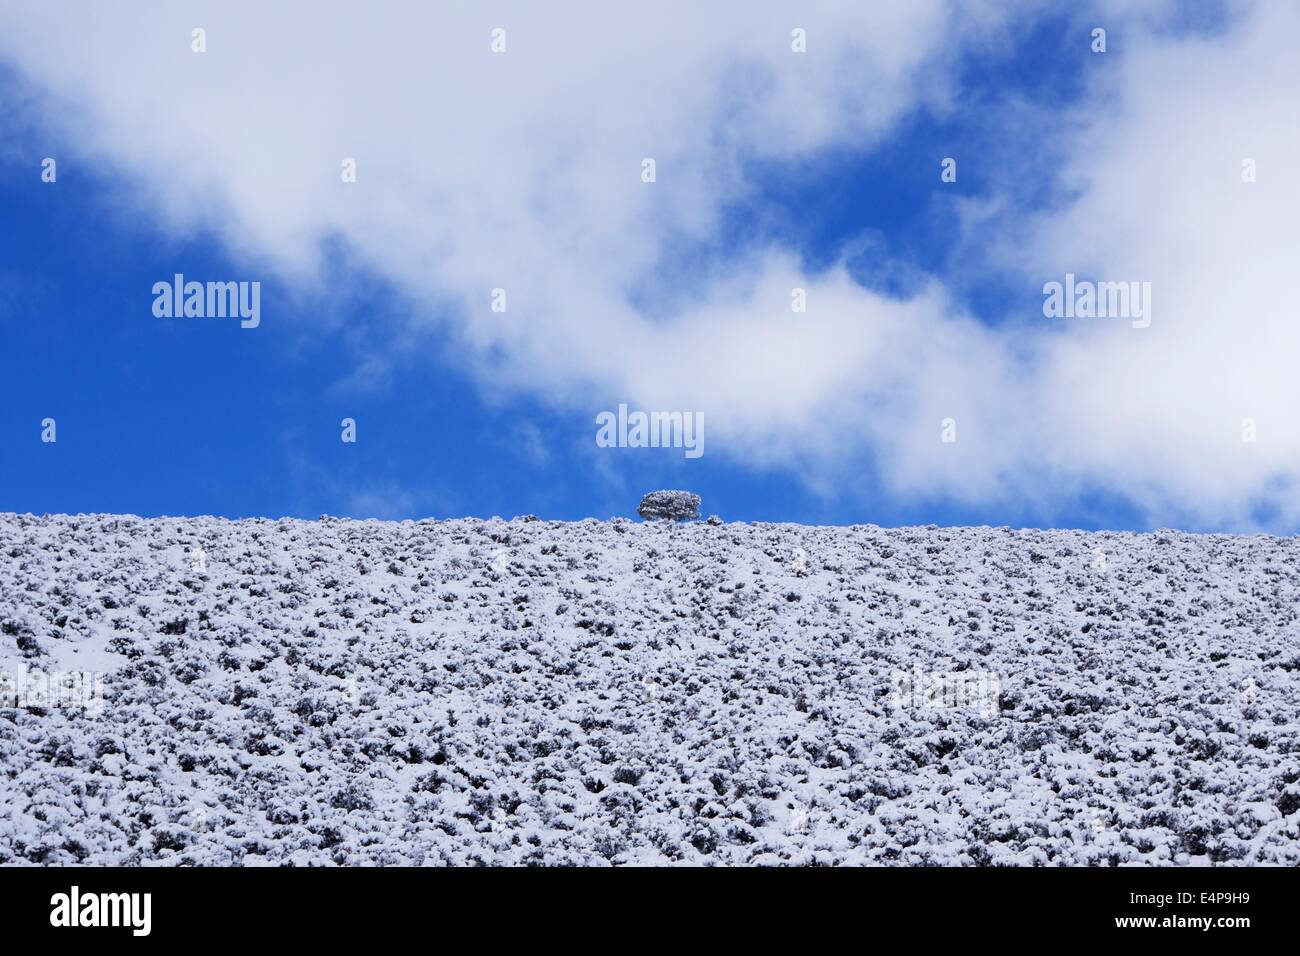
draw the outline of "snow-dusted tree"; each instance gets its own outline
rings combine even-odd
[[[660,519],[675,521],[697,520],[700,516],[699,508],[701,500],[699,496],[690,492],[679,490],[660,490],[644,495],[637,512],[643,519],[650,520]]]

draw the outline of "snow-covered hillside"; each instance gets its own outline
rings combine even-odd
[[[0,516],[0,670],[24,676],[0,703],[0,864],[741,863],[1300,864],[1300,545],[1290,538],[698,523],[670,528],[631,522],[244,520]],[[37,672],[100,674],[56,704],[35,692]]]

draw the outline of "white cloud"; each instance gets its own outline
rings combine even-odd
[[[1293,278],[1300,251],[1300,190],[1293,163],[1300,150],[1300,63],[1292,52],[1300,33],[1300,10],[1289,3],[1244,7],[1229,32],[1209,40],[1147,34],[1135,23],[1127,42],[1135,47],[1092,101],[1115,105],[1083,114],[1069,136],[1063,180],[1080,197],[1065,208],[1033,220],[1021,234],[1014,258],[1038,283],[1072,272],[1152,282],[1152,325],[1142,331],[1097,321],[1063,331],[1044,345],[1033,388],[1042,422],[1040,452],[1056,469],[1132,496],[1156,517],[1238,523],[1251,504],[1270,501],[1295,521],[1300,515],[1300,496],[1276,481],[1295,477],[1300,466],[1300,378],[1294,370],[1298,335]],[[1254,444],[1241,441],[1243,418],[1255,419],[1259,438]],[[1242,183],[1242,159],[1257,161],[1258,182]]]
[[[1296,16],[1283,4],[1264,4],[1233,31],[1208,42],[1154,32],[1116,6],[1108,15],[1113,67],[1096,113],[1062,117],[1054,133],[1072,143],[1061,181],[1080,192],[1075,202],[1028,222],[1007,202],[973,221],[992,260],[1037,285],[1068,272],[1153,281],[1156,313],[1151,329],[1050,325],[1038,315],[991,329],[970,319],[936,280],[904,302],[856,286],[841,267],[807,276],[789,250],[750,250],[715,271],[655,280],[665,253],[713,234],[722,205],[746,196],[743,161],[759,157],[795,162],[834,146],[879,143],[895,123],[926,103],[961,109],[948,70],[963,47],[1001,42],[1029,22],[1032,5],[814,3],[811,7],[684,1],[639,8],[601,4],[313,4],[308,13],[282,4],[136,5],[131,16],[58,2],[0,11],[0,55],[41,94],[42,121],[60,125],[77,152],[112,163],[174,231],[216,227],[234,251],[307,285],[319,277],[321,242],[341,237],[352,262],[392,282],[453,340],[488,390],[526,389],[584,418],[616,401],[706,412],[709,450],[816,475],[868,452],[896,494],[948,494],[977,502],[1072,493],[1091,484],[1130,494],[1154,512],[1235,522],[1271,479],[1300,462],[1300,438],[1291,424],[1287,275],[1296,255],[1297,192],[1285,166],[1296,153]],[[1260,183],[1239,183],[1241,157],[1258,158]],[[1240,418],[1259,420],[1259,443],[1239,442]],[[808,289],[809,313],[790,313],[791,287]],[[342,158],[358,160],[358,184],[338,181]],[[506,27],[508,52],[489,52],[489,30]],[[939,442],[941,418],[958,420],[957,444]],[[807,29],[809,53],[790,52],[791,28]],[[510,311],[490,313],[489,293],[506,287]],[[189,51],[193,26],[207,28],[208,53]],[[659,182],[640,182],[640,160],[655,157]],[[637,296],[648,288],[671,307],[650,309]]]

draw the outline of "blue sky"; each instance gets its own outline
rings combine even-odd
[[[989,33],[960,25],[886,79],[854,73],[864,54],[851,49],[833,70],[834,88],[801,77],[794,89],[827,113],[825,128],[804,131],[805,102],[788,113],[744,96],[696,115],[661,104],[647,126],[710,149],[675,144],[650,200],[610,199],[612,226],[624,205],[628,257],[600,259],[603,167],[579,139],[567,155],[562,120],[554,137],[519,142],[518,179],[536,178],[535,157],[573,164],[576,195],[559,215],[508,210],[539,204],[550,194],[535,184],[503,214],[495,236],[476,215],[458,230],[453,198],[498,186],[474,181],[474,163],[439,178],[442,150],[385,167],[387,193],[374,191],[378,134],[354,139],[367,205],[318,223],[314,189],[338,203],[333,173],[270,209],[284,195],[243,168],[248,149],[277,152],[254,137],[230,163],[219,150],[299,100],[272,85],[265,105],[207,86],[227,125],[170,121],[168,90],[138,104],[98,95],[95,80],[130,67],[97,49],[77,77],[58,71],[77,49],[0,49],[0,511],[389,518],[535,514],[564,519],[633,514],[642,492],[679,486],[700,493],[706,510],[733,520],[1195,529],[1292,529],[1289,476],[1272,464],[1226,469],[1202,485],[1164,472],[1179,460],[1220,467],[1198,438],[1154,417],[1151,431],[1182,443],[1144,462],[1143,443],[1102,422],[1085,451],[996,428],[1025,429],[1039,400],[1061,421],[1097,420],[1037,391],[1057,364],[1040,355],[1065,346],[1043,329],[1041,281],[1109,268],[1144,278],[1142,251],[1107,261],[1125,243],[1100,228],[1112,215],[1101,151],[1126,134],[1113,128],[1082,149],[1080,125],[1131,122],[1142,109],[1169,111],[1178,84],[1157,90],[1135,58],[1179,58],[1202,45],[1230,44],[1236,23],[1252,16],[1212,3],[1152,21],[1111,13],[1108,52],[1090,51],[1088,14],[1059,15],[1034,4]],[[708,389],[709,363],[673,376],[678,354],[705,356],[738,327],[712,309],[730,277],[794,270],[819,301],[935,323],[917,339],[825,375],[948,384],[953,375],[928,367],[925,348],[957,329],[973,344],[953,407],[988,409],[967,463],[928,465],[939,453],[937,415],[907,412],[891,432],[894,391],[839,403],[834,393],[814,393],[821,371],[795,352],[789,368],[765,379],[735,372],[736,393]],[[679,450],[594,447],[594,413],[621,402],[679,397],[676,407],[705,409],[707,454],[688,461]],[[513,307],[555,317],[556,333],[511,338],[475,325],[457,284],[490,250],[522,236],[511,252],[524,279],[502,267]],[[262,322],[245,331],[229,319],[155,318],[153,283],[182,272],[189,280],[259,280]],[[629,343],[675,334],[641,365],[566,355],[581,334],[602,328],[601,294],[617,305]],[[217,62],[222,51],[275,25],[224,24],[210,13],[211,61],[194,61],[186,20],[176,21],[177,53],[157,70],[189,70],[192,62]],[[1142,211],[1156,222],[1152,236],[1180,234],[1175,219],[1194,199],[1184,189]],[[1116,335],[1083,329],[1074,352],[1108,367]],[[557,271],[576,261],[594,291],[589,316],[583,286],[541,290]],[[897,99],[856,116],[853,83]],[[763,137],[785,128],[811,145],[785,148]],[[771,404],[781,389],[809,396],[799,407]],[[410,207],[378,227],[369,220],[392,203]],[[960,163],[957,183],[941,183],[939,160]],[[41,182],[41,158],[58,157],[55,183]],[[355,445],[340,441],[340,419],[358,422]],[[57,420],[57,443],[41,442],[41,420]],[[1204,373],[1193,365],[1160,373],[1179,379]],[[1229,402],[1223,416],[1234,436],[1240,414]],[[520,53],[521,71],[551,68]]]

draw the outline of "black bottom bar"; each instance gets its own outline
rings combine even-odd
[[[640,937],[652,927],[692,926],[692,934],[761,935],[792,921],[834,932],[851,922],[865,932],[921,933],[928,942],[969,939],[971,933],[1004,941],[1059,939],[1202,936],[1230,942],[1259,929],[1281,931],[1294,921],[1289,908],[1297,883],[1295,870],[1127,869],[1067,869],[653,870],[606,872],[586,870],[206,869],[0,868],[0,914],[11,946],[33,937],[53,942],[72,933],[131,941],[270,942],[375,943],[393,933],[483,926],[494,943],[515,933],[534,941],[543,933],[555,942]]]

